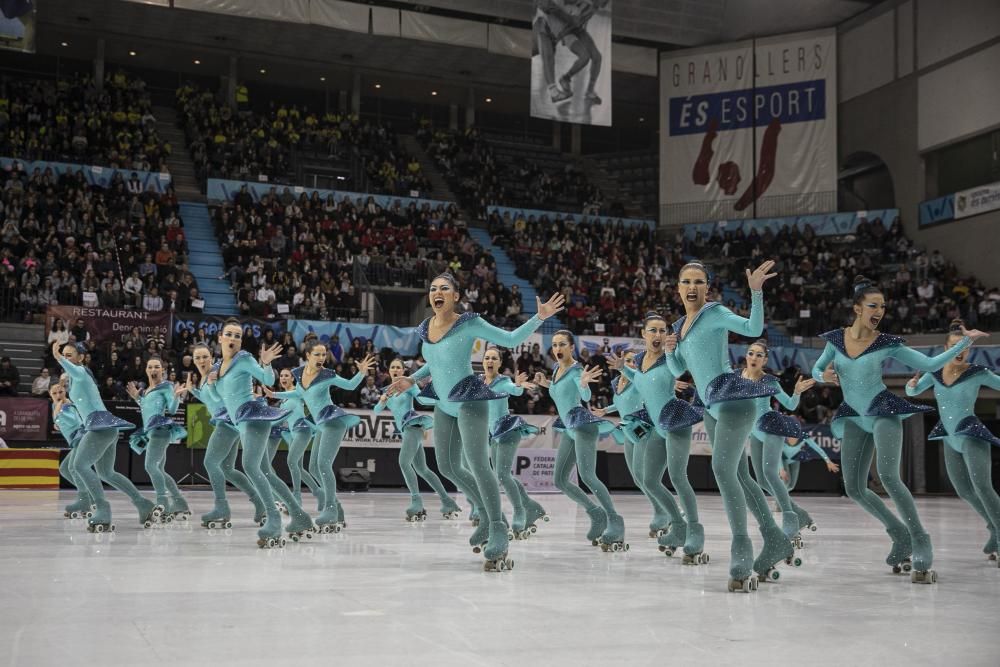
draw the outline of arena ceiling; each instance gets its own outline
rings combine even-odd
[[[177,9],[120,0],[46,0],[38,5],[38,52],[51,55],[62,55],[84,60],[93,59],[98,39],[104,39],[107,61],[188,74],[223,75],[229,72],[230,55],[239,56],[239,78],[311,88],[350,89],[355,71],[362,75],[365,94],[466,105],[471,89],[479,107],[489,104],[498,111],[521,112],[528,108],[529,60],[478,49],[403,38],[370,35],[318,26]],[[616,0],[614,10],[615,40],[648,47],[668,49],[834,25],[876,4],[879,0]],[[373,0],[369,4],[525,27],[529,25],[533,0],[423,0],[416,2]],[[656,108],[656,78],[618,71],[614,72],[615,119],[621,122],[637,122]]]

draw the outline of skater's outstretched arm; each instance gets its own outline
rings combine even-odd
[[[933,385],[933,375],[930,373],[924,373],[921,377],[919,372],[906,383],[905,391],[908,396],[916,396],[931,388]]]
[[[833,360],[836,353],[836,348],[830,343],[828,343],[814,365],[811,371],[813,379],[820,383],[839,385],[839,379],[835,371],[827,368]]]
[[[1000,376],[991,371],[987,371],[979,376],[983,379],[981,379],[981,385],[996,390],[1000,390]]]
[[[909,367],[928,372],[937,371],[971,345],[973,340],[969,335],[965,335],[960,342],[934,357],[929,357],[909,347],[902,345],[890,348],[889,355]]]

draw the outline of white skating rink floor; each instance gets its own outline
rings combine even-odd
[[[716,665],[1000,665],[1000,570],[980,553],[988,533],[979,518],[957,499],[919,499],[921,515],[934,540],[939,584],[917,585],[883,565],[890,543],[880,526],[846,499],[800,496],[820,530],[806,534],[802,568],[782,567],[782,579],[750,594],[726,592],[729,533],[718,495],[699,496],[711,564],[693,567],[662,555],[647,536],[648,504],[638,495],[616,494],[632,549],[626,554],[606,554],[584,542],[587,516],[563,496],[538,496],[552,516],[532,539],[512,543],[513,572],[487,573],[466,544],[472,529],[467,520],[445,521],[432,511],[424,524],[406,524],[402,518],[408,496],[394,493],[342,494],[348,525],[345,531],[274,551],[257,549],[249,503],[230,492],[234,515],[232,535],[210,535],[196,523],[141,530],[125,496],[109,491],[118,530],[113,540],[85,532],[84,521],[62,519],[62,506],[74,498],[70,491],[0,491],[0,665],[434,665]],[[209,491],[187,491],[194,518],[211,507]],[[427,495],[428,510],[437,508],[436,498]]]

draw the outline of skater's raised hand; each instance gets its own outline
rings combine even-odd
[[[550,386],[550,381],[544,374],[540,372],[536,372],[534,379],[534,384],[540,387],[547,388]]]
[[[126,390],[129,396],[134,400],[138,400],[140,396],[140,392],[135,382],[133,381],[126,384]]]
[[[387,386],[385,393],[388,397],[393,397],[408,390],[417,383],[410,377],[404,376],[396,379],[391,384]]]
[[[534,383],[528,381],[528,377],[527,373],[522,372],[518,372],[515,376],[515,385],[523,388],[529,390],[534,390],[536,387]]]
[[[804,378],[800,375],[797,379],[794,389],[794,394],[801,394],[810,389],[816,384],[815,380],[811,378]]]
[[[275,399],[275,392],[269,387],[261,384],[261,389],[266,397],[270,399]]]
[[[536,297],[536,303],[537,315],[539,319],[544,320],[549,318],[564,309],[565,298],[562,293],[556,293],[546,302],[542,303],[540,297]]]
[[[273,360],[279,357],[284,347],[280,343],[276,343],[268,347],[261,347],[260,354],[260,362],[262,366],[269,366]]]
[[[664,348],[667,353],[671,353],[675,351],[678,343],[678,339],[676,334],[671,333],[664,337]]]
[[[363,359],[359,362],[357,362],[358,373],[368,374],[371,369],[375,367],[377,359],[374,355],[368,355]]]
[[[976,329],[969,330],[962,326],[961,329],[962,336],[966,336],[974,340],[979,338],[988,337],[990,334]]]
[[[63,357],[61,349],[64,344],[60,344],[57,340],[52,345],[52,353],[54,358],[58,363]]]
[[[674,389],[675,393],[681,393],[687,391],[692,385],[691,383],[679,380],[675,380],[674,385]]]
[[[190,383],[174,383],[174,387],[173,390],[174,396],[179,397],[188,392],[190,388]]]
[[[777,273],[768,273],[776,264],[773,260],[767,260],[757,267],[754,271],[746,270],[746,275],[749,287],[753,291],[760,291],[766,280],[776,277]]]
[[[386,403],[389,397],[389,396],[386,390],[385,392],[381,393],[378,400],[378,403],[382,404]]]
[[[206,384],[214,384],[218,379],[218,371],[214,370],[207,375],[206,380]]]
[[[625,364],[624,354],[620,356],[613,352],[609,352],[605,357],[609,367],[616,369],[621,369]]]
[[[836,386],[840,386],[839,377],[837,373],[831,364],[822,374],[824,384],[831,384]]]
[[[608,408],[594,408],[590,411],[595,415],[599,417],[603,417],[608,413]]]
[[[838,464],[832,461],[826,461],[826,466],[829,471],[833,473],[838,473],[840,469]]]
[[[585,387],[590,384],[596,382],[603,374],[603,369],[599,366],[590,366],[585,368],[580,377],[580,386]]]
[[[919,371],[907,382],[907,386],[912,389],[916,388],[920,377],[923,371]]]

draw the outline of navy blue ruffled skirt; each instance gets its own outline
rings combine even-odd
[[[425,413],[420,413],[414,410],[410,410],[402,417],[402,430],[412,427],[417,427],[425,431],[433,428],[433,418],[429,415]],[[395,433],[401,435],[401,430],[397,427]]]
[[[958,425],[952,437],[970,437],[985,441],[995,446],[1000,447],[1000,439],[991,432],[982,422],[978,417],[972,415],[964,418]],[[937,424],[928,436],[928,440],[943,440],[950,437],[945,428],[942,421]]]
[[[270,439],[280,439],[285,437],[291,431],[286,424],[282,423],[282,424],[272,427],[270,431]]]
[[[499,418],[494,425],[489,437],[494,440],[498,440],[511,433],[518,432],[521,438],[539,433],[538,428],[526,422],[522,417],[508,414]]]
[[[798,420],[790,416],[772,410],[760,416],[755,425],[755,430],[765,434],[801,439],[805,437],[804,433]]]
[[[231,427],[233,426],[232,422],[229,417],[228,412],[226,408],[221,408],[210,418],[209,422],[214,426],[224,425]]]
[[[508,397],[508,394],[495,392],[486,384],[480,376],[476,375],[471,375],[464,378],[457,383],[448,394],[448,400],[454,402],[489,401]]]
[[[187,436],[186,429],[175,423],[169,416],[159,415],[151,418],[144,429],[139,429],[132,433],[129,439],[130,448],[138,454],[144,453],[150,437],[154,432],[158,435],[166,433],[168,437],[168,442],[173,443],[178,442]]]
[[[416,399],[421,405],[430,406],[436,404],[440,399],[435,390],[432,382],[429,383],[417,394]]]
[[[86,432],[84,428],[80,427],[71,433],[68,439],[68,446],[71,450],[76,447]]]
[[[613,432],[617,426],[614,423],[596,416],[586,408],[582,406],[576,406],[570,410],[564,423],[563,429],[575,429],[591,425],[597,425],[601,436],[607,435]]]
[[[704,419],[704,407],[693,405],[682,399],[673,399],[663,406],[658,417],[657,427],[662,432],[674,432],[690,428]]]
[[[291,427],[291,431],[315,431],[315,426],[312,421],[307,418],[302,417],[298,419]]]
[[[776,395],[780,389],[777,383],[768,383],[761,381],[748,380],[738,373],[728,372],[720,375],[711,381],[705,391],[705,404],[709,407],[721,402],[743,400]]]
[[[262,398],[258,398],[244,403],[238,408],[235,417],[232,421],[237,425],[247,422],[277,422],[286,419],[291,411],[279,408],[275,408],[268,405],[266,400]]]
[[[110,411],[96,411],[87,416],[83,427],[86,432],[101,431],[113,429],[120,430],[132,430],[137,427],[133,424],[114,416]]]
[[[338,406],[334,405],[329,405],[320,410],[319,414],[315,416],[315,424],[319,426],[337,421],[346,429],[349,430],[361,422],[361,418],[356,415],[347,412]]]
[[[933,408],[908,401],[894,394],[886,389],[877,394],[871,401],[864,415],[860,415],[844,401],[838,409],[831,423],[831,430],[836,438],[843,438],[845,420],[850,420],[855,422],[867,432],[872,432],[875,418],[894,418],[904,419],[914,414],[933,412]]]

